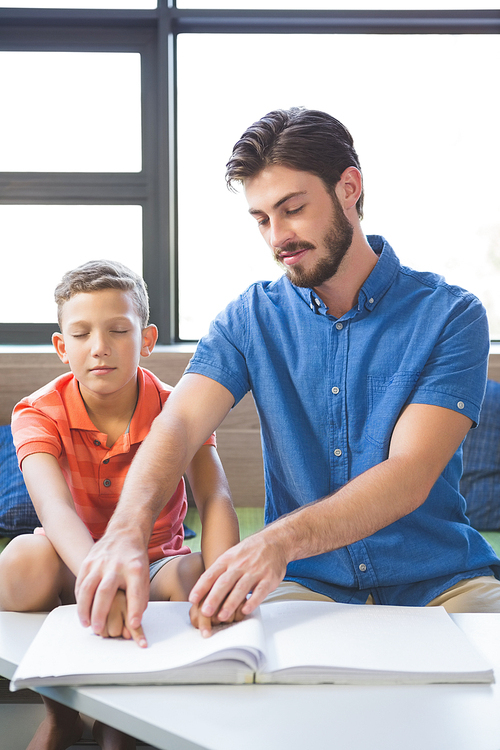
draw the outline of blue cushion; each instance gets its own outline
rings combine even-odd
[[[460,487],[467,503],[467,514],[473,527],[479,530],[500,530],[500,383],[488,379],[479,425],[469,432],[464,443],[463,451],[464,469]]]
[[[32,532],[35,527],[41,525],[36,514],[24,482],[22,473],[18,466],[10,425],[1,425],[0,430],[0,535],[13,537],[22,533]]]

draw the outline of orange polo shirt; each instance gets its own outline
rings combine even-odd
[[[12,430],[20,467],[25,457],[34,453],[49,453],[57,458],[72,495],[76,511],[96,541],[102,536],[118,502],[127,472],[138,449],[171,392],[170,388],[148,370],[138,367],[139,398],[128,431],[120,437],[110,449],[106,448],[107,435],[98,431],[90,420],[80,393],[77,380],[72,373],[64,374],[17,404],[13,411]],[[187,509],[185,482],[182,478],[175,492],[160,513],[154,525],[148,549],[150,562],[166,556],[190,553],[189,547],[184,546],[183,522]],[[214,434],[206,444],[216,445]]]

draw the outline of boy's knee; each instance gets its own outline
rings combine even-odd
[[[187,600],[192,589],[195,584],[204,571],[204,567],[202,555],[198,552],[183,556],[178,559],[178,564],[176,570],[176,579],[174,582],[172,599]]]
[[[151,586],[151,599],[162,600],[183,601],[187,601],[191,590],[198,579],[205,570],[201,553],[192,553],[177,558],[167,563],[157,574],[153,579]]]
[[[23,611],[31,609],[33,601],[43,603],[48,594],[52,595],[59,559],[52,545],[46,537],[36,535],[26,534],[13,538],[0,555],[0,610],[6,610]]]

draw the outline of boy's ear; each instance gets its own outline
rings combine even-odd
[[[142,330],[142,341],[141,356],[146,357],[150,356],[154,348],[158,338],[158,330],[155,324],[151,324]]]
[[[63,334],[59,332],[55,332],[52,336],[52,342],[54,346],[59,357],[64,364],[69,364],[69,360],[66,352]]]

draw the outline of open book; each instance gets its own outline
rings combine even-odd
[[[20,664],[11,683],[11,689],[49,685],[240,683],[394,683],[493,682],[492,666],[474,648],[442,607],[433,608],[353,605],[322,602],[292,601],[264,604],[251,616],[237,624],[217,626],[210,638],[204,640],[189,622],[190,603],[152,602],[144,614],[143,625],[149,646],[141,650],[134,642],[121,639],[102,639],[80,625],[74,605],[58,607],[49,614]]]

